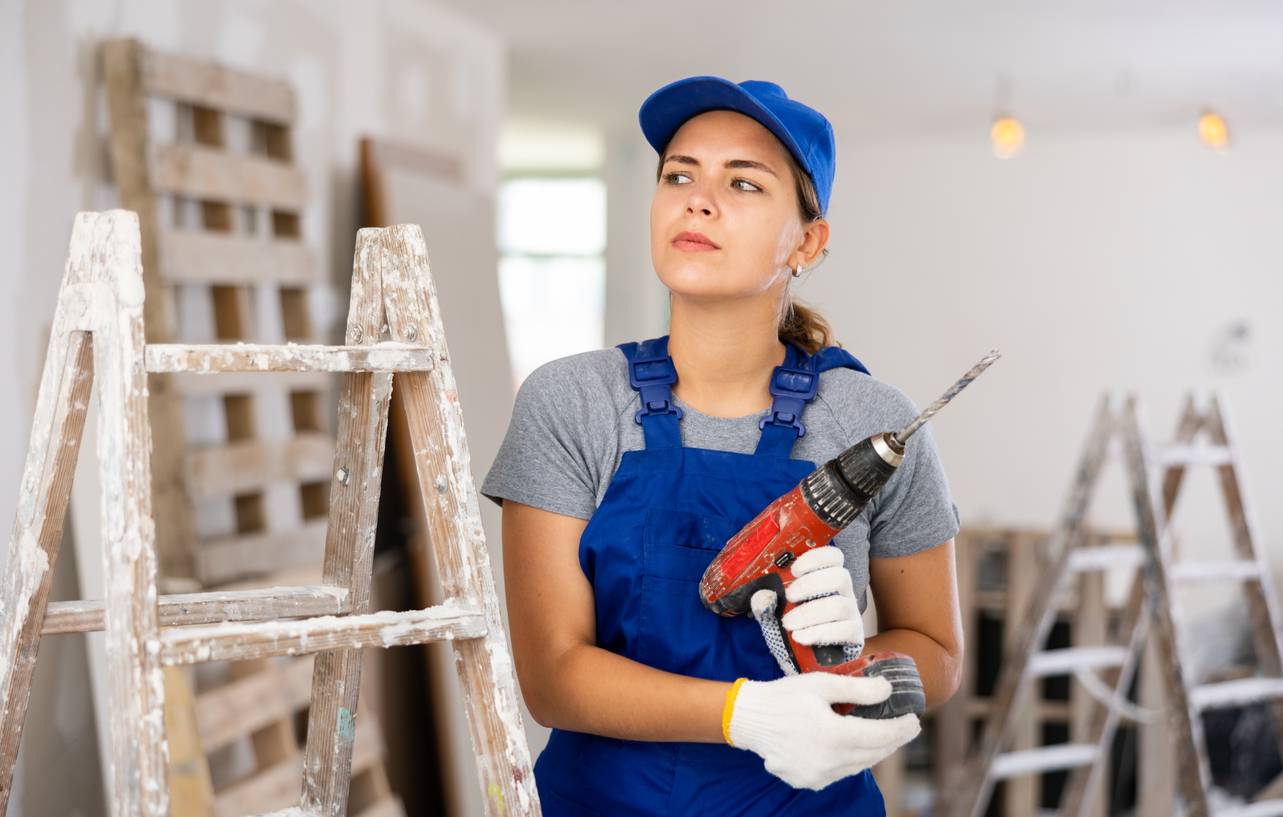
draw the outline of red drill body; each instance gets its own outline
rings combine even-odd
[[[828,544],[838,532],[851,523],[894,473],[903,460],[906,443],[913,433],[999,357],[996,351],[986,356],[900,432],[876,434],[849,448],[807,476],[796,487],[775,500],[731,539],[704,572],[699,588],[706,608],[725,617],[748,613],[752,594],[765,588],[776,592],[776,623],[796,605],[786,599],[785,588],[793,579],[789,565],[807,550]],[[801,645],[781,625],[780,630],[794,666],[799,672],[821,671],[858,676],[885,676],[892,685],[892,695],[880,704],[866,706],[836,705],[838,713],[870,717],[890,717],[925,710],[925,693],[912,657],[892,651],[875,651],[850,660],[844,645]]]

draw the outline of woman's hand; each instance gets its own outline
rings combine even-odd
[[[844,565],[844,553],[835,545],[830,544],[807,551],[793,562],[791,569],[794,579],[785,589],[787,600],[797,605],[782,617],[781,624],[798,643],[809,646],[819,644],[851,644],[862,650],[864,642],[863,622],[853,591],[851,575]]]
[[[741,681],[728,695],[729,720],[725,732],[730,745],[755,752],[763,758],[766,769],[795,788],[821,789],[833,782],[873,766],[920,733],[919,719],[911,713],[888,719],[871,719],[837,714],[831,707],[836,703],[873,704],[886,700],[892,690],[889,682],[879,677],[854,677],[816,671],[765,681]]]

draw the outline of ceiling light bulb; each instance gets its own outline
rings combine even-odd
[[[1023,145],[1025,136],[1024,129],[1020,122],[1010,116],[1004,116],[996,118],[992,125],[990,135],[994,153],[999,158],[1008,158],[1015,155]]]
[[[1213,112],[1206,112],[1198,119],[1198,130],[1200,141],[1209,148],[1216,150],[1223,150],[1227,148],[1229,140],[1229,133],[1227,124],[1223,117]]]

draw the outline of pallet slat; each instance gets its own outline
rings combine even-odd
[[[168,144],[154,147],[151,154],[151,181],[156,192],[180,195],[196,199],[268,206],[289,210],[300,210],[306,202],[306,187],[304,175],[297,167],[280,161],[230,153],[225,151],[183,144]]]
[[[236,70],[216,63],[144,48],[140,67],[143,89],[149,95],[166,97],[185,102],[279,124],[291,123],[296,115],[294,94],[290,83]]]
[[[217,585],[244,575],[274,573],[312,560],[318,562],[323,552],[326,529],[326,519],[318,518],[285,530],[251,534],[245,534],[208,541],[202,544],[196,554],[197,578],[206,585]]]
[[[342,479],[347,475],[332,475],[334,443],[328,435],[318,432],[298,433],[294,438],[279,442],[255,440],[208,446],[186,451],[184,467],[188,488],[193,497],[226,496],[260,490],[272,482],[320,481],[331,478]]]
[[[250,236],[191,229],[168,229],[160,232],[160,250],[168,284],[247,285],[272,284],[298,286],[324,284],[324,276],[310,247],[296,239],[268,239]]]

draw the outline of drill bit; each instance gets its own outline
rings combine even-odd
[[[995,349],[983,358],[954,384],[939,398],[932,403],[901,431],[893,435],[896,442],[902,446],[908,439],[914,433],[995,361],[1002,355]]]

